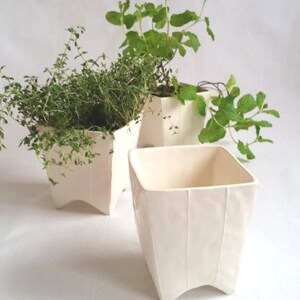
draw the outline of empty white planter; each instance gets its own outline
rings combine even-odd
[[[144,107],[144,115],[142,121],[138,145],[139,147],[160,146],[185,145],[186,144],[199,144],[198,136],[205,123],[205,117],[201,116],[198,111],[197,105],[195,101],[185,101],[185,105],[183,105],[174,97],[153,97],[152,99],[147,101]],[[199,95],[203,96],[208,104],[210,97],[210,92],[200,92]],[[177,126],[176,133],[174,135],[174,129],[169,130],[171,126]]]
[[[150,148],[131,150],[129,156],[130,172],[136,221],[143,252],[150,272],[154,281],[160,299],[165,300],[174,299],[190,289],[205,285],[211,285],[228,294],[234,291],[238,273],[242,248],[246,231],[255,199],[258,182],[223,146],[188,146]]]
[[[110,135],[103,139],[102,132],[90,131],[86,132],[95,139],[96,143],[93,148],[95,152],[101,154],[93,159],[93,163],[80,166],[71,164],[64,168],[53,165],[47,168],[48,177],[55,179],[59,183],[55,185],[50,184],[51,193],[55,207],[60,208],[72,201],[77,200],[81,200],[86,202],[93,206],[105,214],[110,214],[115,206],[122,190],[130,185],[129,176],[128,161],[127,156],[130,149],[136,148],[139,133],[140,123],[131,122],[128,126],[122,128],[114,132],[114,137]],[[64,177],[59,174],[65,173]],[[49,157],[49,152],[45,154]],[[113,148],[113,153],[110,152]]]

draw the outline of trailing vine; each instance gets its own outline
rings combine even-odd
[[[211,82],[203,81],[198,84],[198,88],[203,88],[214,91],[217,95],[212,97],[211,104],[207,109],[210,115],[210,118],[205,127],[201,131],[199,135],[199,141],[202,143],[210,143],[218,141],[225,137],[226,133],[228,132],[232,140],[237,146],[240,153],[250,160],[256,158],[251,149],[251,146],[256,143],[265,143],[263,142],[274,143],[271,139],[266,138],[262,136],[261,132],[263,128],[269,128],[273,126],[269,121],[258,118],[264,115],[270,115],[279,119],[280,115],[278,110],[270,109],[266,100],[266,95],[260,91],[255,97],[250,94],[241,95],[240,88],[236,86],[236,80],[232,74],[227,83],[219,82]],[[239,139],[235,136],[241,131],[250,129],[253,129],[255,133],[254,139],[246,142]]]

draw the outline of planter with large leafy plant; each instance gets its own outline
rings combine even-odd
[[[36,153],[48,173],[54,203],[56,207],[60,207],[73,200],[82,200],[89,203],[104,213],[109,214],[113,208],[121,192],[129,183],[129,177],[127,163],[127,154],[128,150],[136,147],[140,124],[138,124],[145,97],[149,96],[154,69],[154,63],[145,57],[141,56],[133,58],[125,54],[119,56],[117,60],[108,65],[106,55],[101,55],[95,60],[86,58],[86,52],[82,50],[78,43],[79,36],[84,32],[84,27],[69,28],[70,38],[66,43],[64,52],[59,54],[52,68],[45,69],[48,78],[45,83],[40,83],[37,77],[31,76],[24,76],[24,83],[17,82],[11,77],[5,75],[1,67],[1,76],[7,82],[0,97],[0,123],[6,122],[9,116],[28,129],[28,134],[20,142]],[[75,55],[75,61],[80,60],[80,67],[76,69],[68,69],[70,55]],[[4,147],[3,141],[4,133],[0,125],[0,147]]]
[[[111,11],[106,14],[106,20],[115,25],[122,26],[126,36],[121,48],[132,57],[146,54],[157,61],[155,73],[156,83],[153,92],[154,96],[145,104],[139,143],[140,146],[154,146],[205,143],[215,142],[225,137],[227,131],[236,144],[240,153],[248,159],[253,159],[255,156],[250,148],[253,143],[273,142],[261,136],[261,129],[273,126],[268,120],[258,119],[260,116],[268,114],[278,118],[279,114],[276,110],[270,109],[265,101],[266,95],[260,91],[255,97],[249,94],[240,95],[240,90],[235,84],[235,79],[232,74],[227,83],[202,81],[197,86],[192,84],[180,84],[170,68],[170,63],[177,54],[185,56],[187,48],[192,48],[196,53],[200,46],[199,38],[195,33],[190,31],[193,26],[203,23],[209,36],[214,40],[214,34],[210,27],[210,21],[208,17],[203,17],[206,0],[203,0],[199,14],[193,11],[187,10],[181,13],[171,14],[167,0],[163,4],[157,5],[150,2],[135,5],[134,11],[130,12],[130,1],[119,2],[119,12]],[[252,128],[256,131],[253,140],[246,142],[234,135]],[[148,30],[144,30],[145,23],[149,25],[149,18],[152,27]],[[207,113],[210,118],[206,123]],[[212,103],[209,102],[213,92]]]
[[[187,10],[181,13],[171,14],[167,0],[163,4],[157,5],[150,2],[135,5],[133,9],[129,0],[119,3],[119,11],[111,11],[106,14],[107,21],[115,25],[124,27],[125,39],[121,46],[124,53],[128,53],[131,57],[146,55],[157,61],[155,73],[156,81],[153,91],[154,97],[148,100],[144,108],[144,115],[142,123],[139,144],[143,146],[150,145],[156,146],[186,144],[193,144],[198,143],[198,129],[204,126],[206,108],[210,95],[208,91],[203,90],[197,91],[197,87],[189,84],[180,84],[169,65],[176,55],[185,56],[187,49],[191,48],[196,53],[201,45],[198,36],[192,31],[192,27],[203,23],[209,35],[214,41],[214,35],[210,27],[209,18],[203,16],[206,0],[203,0],[198,12]]]

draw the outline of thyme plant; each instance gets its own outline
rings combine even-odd
[[[93,146],[95,142],[86,131],[99,131],[103,133],[103,137],[126,125],[133,120],[138,121],[146,97],[149,97],[155,83],[154,73],[155,67],[155,61],[151,60],[145,56],[133,57],[125,54],[119,56],[115,62],[110,63],[104,54],[95,59],[86,58],[87,52],[82,50],[79,44],[80,35],[84,32],[84,27],[68,28],[70,35],[63,52],[59,54],[52,67],[44,70],[47,75],[46,83],[40,83],[36,76],[24,76],[24,82],[20,83],[4,73],[1,67],[1,77],[6,83],[3,91],[0,95],[0,148],[4,147],[3,139],[4,135],[2,124],[7,122],[9,116],[28,129],[28,133],[20,142],[32,150],[41,158],[44,167],[50,164],[65,166],[70,162],[79,165],[89,162],[100,153],[94,153]],[[74,59],[79,65],[76,69],[69,69],[70,57],[75,51],[76,55]],[[43,153],[53,149],[57,152],[55,156],[48,158]]]

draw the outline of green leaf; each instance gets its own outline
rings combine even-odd
[[[236,81],[236,80],[233,74],[231,74],[229,79],[227,83],[226,82],[226,87],[228,90],[232,89],[230,88],[235,85]]]
[[[256,102],[252,95],[251,94],[247,94],[240,98],[237,104],[237,109],[242,113],[246,113],[252,111],[256,106]]]
[[[265,120],[260,120],[262,121],[253,121],[254,125],[256,126],[268,128],[272,127],[272,124],[269,122]]]
[[[271,115],[277,118],[280,118],[280,115],[278,111],[273,109],[269,109],[271,110],[263,110],[262,113],[270,114]]]
[[[170,37],[169,39],[168,37],[168,42],[165,44],[169,45],[169,47],[173,49],[177,49],[178,47],[179,42],[178,41],[175,37]]]
[[[234,86],[230,92],[230,96],[232,96],[234,98],[238,97],[240,95],[240,91],[239,87]]]
[[[264,120],[258,121],[253,120],[248,118],[249,119],[247,119],[237,122],[234,127],[236,131],[243,130],[247,130],[251,127],[254,126],[258,127],[258,131],[260,127],[267,128],[272,127],[272,124],[269,122]]]
[[[212,104],[216,106],[219,106],[221,104],[222,98],[218,97],[213,97],[211,101]]]
[[[238,150],[239,150],[241,154],[246,155],[247,159],[254,159],[255,157],[255,156],[250,149],[248,145],[249,144],[245,144],[239,140],[238,143]]]
[[[206,29],[208,34],[214,42],[215,39],[215,36],[213,32],[210,27],[207,27]]]
[[[128,41],[129,49],[135,49],[136,52],[142,53],[146,52],[147,48],[144,40],[140,38],[137,32],[135,31],[130,31],[126,33],[126,36]]]
[[[168,37],[165,33],[156,31],[157,30],[150,30],[146,32],[145,31],[144,36],[146,44],[145,46],[148,52],[154,56],[156,57],[160,57],[168,59],[173,56],[171,55],[173,54],[172,49],[167,42]]]
[[[262,138],[264,137],[260,136],[259,135],[258,142],[262,143],[265,142],[272,143],[274,142],[270,139]]]
[[[185,48],[181,45],[183,44],[178,44],[178,47],[179,53],[181,56],[185,56],[186,52]]]
[[[192,21],[194,21],[198,20],[198,17],[195,12],[194,12],[187,10],[185,12],[178,14],[174,14],[172,15],[170,20],[170,24],[175,27],[180,27]]]
[[[198,137],[199,141],[202,143],[210,143],[215,142],[221,139],[226,135],[226,131],[224,127],[220,126],[212,119],[210,119],[205,128],[202,129]]]
[[[178,97],[182,100],[184,101],[187,100],[195,100],[197,95],[197,87],[192,85],[185,85],[181,87],[180,88]]]
[[[197,95],[196,96],[196,102],[199,113],[201,116],[205,116],[206,114],[206,105],[205,98],[203,96]]]
[[[184,42],[185,45],[192,48],[196,53],[200,46],[201,45],[199,40],[197,36],[197,35],[193,34],[195,33],[190,32],[186,32],[185,35],[186,36],[189,38],[188,40]]]
[[[166,59],[170,59],[172,57],[172,53],[173,53],[171,49],[168,46],[164,45],[160,45],[156,50],[151,53],[153,54],[157,57],[165,58]]]
[[[224,115],[225,118],[229,121],[238,121],[242,120],[242,118],[238,111],[234,108],[234,106],[232,102],[229,102],[225,100],[226,101],[222,101],[220,105],[219,113]]]
[[[175,90],[175,93],[177,91],[179,87],[179,83],[177,78],[175,77],[177,76],[173,76],[172,79],[172,84]]]
[[[238,122],[234,125],[234,129],[237,131],[242,130],[247,130],[251,127],[256,125],[255,124],[253,120],[251,119],[245,119],[243,120]]]
[[[145,2],[144,7],[143,17],[149,16],[152,17],[154,16],[156,12],[155,5],[152,3],[146,3]]]
[[[213,42],[215,40],[215,36],[213,32],[210,27],[210,21],[208,17],[205,17],[204,20],[206,24],[206,28],[208,35],[212,38]]]
[[[206,16],[204,19],[207,27],[211,26],[210,25],[210,22],[209,17]]]
[[[256,96],[256,101],[257,107],[261,109],[263,107],[264,101],[266,97],[266,96],[263,92],[259,92]]]
[[[123,19],[124,21],[124,23],[127,29],[130,29],[134,24],[136,20],[136,16],[132,14],[127,14],[129,15],[125,15]]]
[[[107,21],[112,24],[115,25],[122,25],[122,14],[118,12],[112,11],[108,12],[107,12],[105,16]]]
[[[135,40],[139,39],[139,34],[135,31],[130,31],[126,33],[126,36],[130,44],[131,43],[135,41]]]
[[[130,0],[126,0],[125,2],[124,0],[123,4],[120,0],[119,5],[120,10],[124,13],[129,9],[130,5]]]
[[[144,37],[146,41],[150,46],[155,48],[158,47],[159,42],[163,39],[162,34],[155,30],[150,30],[144,33]]]
[[[214,118],[215,122],[220,125],[224,127],[225,126],[229,123],[229,121],[219,110],[216,114],[215,112]]]
[[[176,40],[180,43],[182,40],[183,36],[182,32],[173,32],[172,35],[172,37],[176,38]]]
[[[152,19],[153,23],[155,23],[157,29],[160,29],[164,27],[167,21],[167,12],[165,7],[164,7],[160,9],[159,9],[157,13],[156,13]]]

